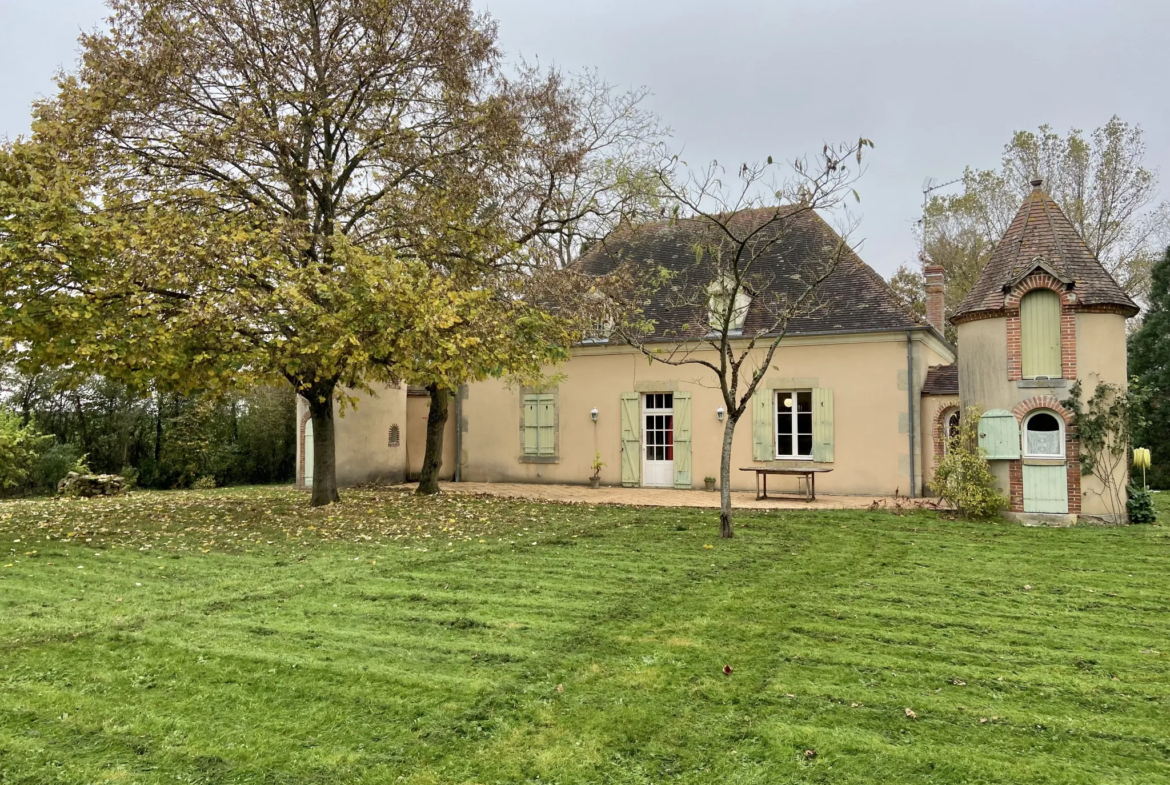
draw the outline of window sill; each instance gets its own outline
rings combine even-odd
[[[1018,388],[1062,388],[1067,387],[1067,380],[1063,379],[1024,379],[1017,382]]]
[[[1036,466],[1066,466],[1066,459],[1062,457],[1049,456],[1045,457],[1034,457],[1026,456],[1022,459],[1023,465]]]
[[[772,459],[772,462],[814,462],[813,456],[778,456]]]
[[[547,456],[523,455],[519,457],[519,462],[523,464],[554,464],[559,463],[559,456]]]

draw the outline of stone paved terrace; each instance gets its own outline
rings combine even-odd
[[[593,489],[583,485],[570,485],[472,482],[460,483],[443,482],[440,487],[443,493],[482,494],[501,498],[539,500],[571,503],[666,507],[718,508],[720,499],[719,493],[706,491],[644,488],[604,487]],[[891,509],[898,504],[933,507],[937,501],[932,499],[918,500],[898,499],[876,496],[819,495],[815,501],[807,502],[796,499],[778,499],[756,500],[754,491],[732,493],[733,508],[739,509],[867,509],[876,504]]]

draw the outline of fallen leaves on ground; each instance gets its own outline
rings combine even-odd
[[[419,497],[402,488],[370,488],[346,490],[341,504],[311,509],[307,493],[286,486],[207,491],[134,492],[120,497],[29,499],[0,503],[0,538],[7,534],[20,538],[37,537],[47,542],[65,541],[93,548],[133,547],[146,552],[155,548],[206,553],[213,551],[241,552],[333,541],[375,545],[401,543],[410,547],[453,547],[465,543],[511,542],[543,533],[544,527],[556,522],[552,504],[536,502],[511,503],[465,495]],[[38,552],[25,553],[26,558],[36,559]]]

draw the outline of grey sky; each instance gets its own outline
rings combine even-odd
[[[957,178],[965,165],[994,166],[1012,131],[1048,122],[1062,132],[1073,126],[1091,131],[1115,113],[1145,129],[1149,164],[1163,172],[1163,192],[1170,196],[1170,107],[1163,84],[1170,71],[1170,50],[1163,38],[1170,25],[1170,3],[1163,0],[965,0],[771,0],[478,0],[499,22],[502,49],[570,69],[595,66],[610,82],[653,89],[652,106],[674,130],[674,141],[692,164],[715,158],[730,166],[771,155],[781,160],[818,149],[823,141],[845,141],[864,134],[877,144],[860,187],[862,257],[885,276],[915,255],[910,227],[918,212],[924,177]],[[77,32],[97,25],[105,15],[101,0],[0,0],[0,137],[27,133],[29,102],[50,93],[53,70],[73,64]]]

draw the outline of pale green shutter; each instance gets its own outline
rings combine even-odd
[[[691,392],[676,392],[673,397],[674,451],[675,487],[681,489],[690,489],[692,485],[691,412]]]
[[[1061,308],[1060,299],[1056,292],[1046,289],[1040,289],[1029,292],[1021,299],[1020,307],[1022,376],[1027,379],[1041,377],[1062,378],[1061,349]]]
[[[538,456],[551,456],[555,454],[555,409],[554,396],[550,394],[537,395],[537,432]]]
[[[828,388],[813,388],[812,393],[813,417],[813,461],[829,463],[834,461],[834,401],[833,390]]]
[[[753,460],[759,462],[775,460],[775,415],[774,396],[771,390],[765,388],[762,383],[752,398],[752,406]]]
[[[631,487],[639,485],[641,457],[640,403],[639,394],[635,392],[623,392],[620,399],[622,452],[621,459],[622,486]]]
[[[539,450],[538,407],[537,395],[526,395],[524,399],[524,421],[523,425],[524,441],[524,455],[537,455]]]
[[[1023,497],[1024,513],[1047,513],[1068,514],[1067,467],[1062,465],[1023,465]]]
[[[991,460],[1014,460],[1020,458],[1020,438],[1018,424],[1013,414],[1005,410],[991,410],[982,415],[978,429],[978,446],[986,452],[986,457]]]

